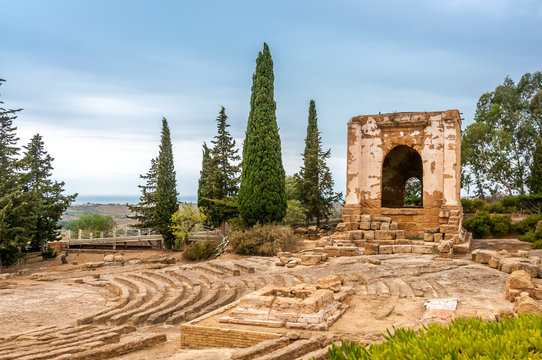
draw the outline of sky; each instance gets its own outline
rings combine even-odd
[[[332,148],[328,162],[334,177],[336,190],[344,192],[346,181],[346,143],[347,123],[352,116],[399,111],[429,111],[459,109],[464,117],[463,128],[472,122],[478,98],[485,92],[493,90],[508,76],[517,81],[524,73],[542,70],[542,2],[538,0],[501,0],[321,1],[317,0],[205,1],[120,1],[0,0],[0,78],[8,80],[0,89],[0,98],[7,108],[24,108],[15,123],[21,147],[36,133],[42,134],[46,149],[54,158],[54,179],[65,181],[67,192],[85,195],[138,196],[139,174],[147,173],[151,159],[158,154],[161,119],[166,116],[171,130],[178,188],[182,199],[196,196],[203,141],[209,143],[216,133],[216,119],[221,105],[226,108],[232,135],[241,147],[249,111],[250,92],[256,57],[266,41],[274,61],[275,95],[285,171],[289,175],[296,173],[301,165],[310,99],[315,99],[324,148]]]

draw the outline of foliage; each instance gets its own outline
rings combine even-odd
[[[202,224],[205,220],[205,215],[196,208],[189,204],[183,203],[181,208],[174,213],[171,218],[170,230],[173,234],[175,238],[172,248],[178,249],[182,248],[186,241],[191,235],[196,228],[198,224]]]
[[[463,227],[470,232],[471,232],[474,238],[481,238],[486,235],[490,233],[490,225],[491,223],[489,213],[486,211],[480,211],[476,216],[463,222]]]
[[[238,254],[248,255],[274,256],[280,251],[290,251],[296,249],[300,241],[298,237],[294,235],[293,231],[290,227],[269,224],[265,225],[256,225],[249,229],[230,232],[230,243],[233,247],[233,251]]]
[[[478,101],[475,117],[475,122],[466,128],[462,136],[462,163],[463,179],[468,173],[476,187],[476,195],[482,197],[487,193],[498,193],[504,190],[511,196],[515,194],[525,194],[529,169],[532,162],[534,147],[537,139],[542,132],[542,101],[540,101],[542,85],[542,73],[538,72],[533,74],[525,73],[517,84],[508,77],[494,91],[483,94]]]
[[[287,211],[286,215],[283,219],[282,222],[286,224],[299,224],[304,222],[306,218],[305,215],[307,211],[303,206],[299,200],[287,200]]]
[[[285,179],[285,188],[286,192],[287,200],[300,200],[301,195],[298,186],[295,176],[289,176],[287,175]]]
[[[521,212],[534,213],[540,213],[542,210],[542,193],[538,194],[522,195],[517,196],[505,197],[500,201],[504,207],[513,211]]]
[[[44,144],[40,135],[36,133],[28,145],[24,147],[26,151],[22,160],[22,164],[23,176],[22,174],[23,191],[29,204],[33,204],[29,212],[32,218],[31,230],[30,234],[31,240],[31,248],[45,249],[46,242],[58,240],[60,225],[57,224],[63,213],[75,199],[77,194],[66,196],[62,194],[64,191],[64,182],[59,182],[51,180],[52,172],[52,162],[54,159],[44,150]]]
[[[109,236],[113,233],[113,229],[115,228],[116,224],[112,216],[107,215],[103,215],[96,213],[91,213],[89,214],[85,214],[79,215],[77,220],[71,220],[65,225],[65,229],[70,230],[73,232],[77,232],[80,230],[91,231],[89,232],[97,233],[104,232],[104,236]]]
[[[466,213],[476,213],[476,211],[487,210],[489,210],[488,205],[484,200],[478,199],[461,199],[461,203],[464,211]]]
[[[403,204],[413,206],[420,206],[422,201],[422,185],[420,180],[414,177],[407,180],[405,184],[405,200]]]
[[[138,204],[136,205],[128,205],[129,209],[135,214],[128,217],[139,221],[135,226],[143,229],[152,228],[156,228],[156,225],[154,217],[156,200],[156,192],[158,173],[158,158],[153,158],[151,161],[151,166],[148,172],[144,175],[140,175],[140,178],[145,181],[145,185],[138,185],[141,191]]]
[[[164,117],[162,123],[161,144],[160,144],[158,160],[158,171],[156,191],[156,204],[154,216],[155,221],[158,232],[163,236],[165,247],[171,249],[176,245],[176,240],[170,225],[173,214],[178,210],[177,199],[178,194],[176,188],[176,174],[174,168],[174,163],[170,133],[167,121]]]
[[[44,260],[56,258],[58,255],[57,251],[51,248],[47,248],[47,249],[42,251],[41,254],[41,256],[43,259]]]
[[[259,53],[256,62],[256,69],[253,77],[253,81],[249,115],[243,149],[242,172],[238,199],[239,203],[239,211],[244,222],[250,226],[258,223],[263,224],[280,221],[286,215],[287,203],[285,187],[285,174],[282,162],[281,145],[276,118],[276,104],[274,100],[274,86],[273,63],[268,45],[264,43],[263,52]]]
[[[333,344],[328,351],[329,360],[366,359],[414,359],[418,360],[447,359],[542,359],[542,339],[541,335],[542,321],[542,316],[537,314],[521,314],[516,317],[508,317],[499,322],[495,321],[485,322],[480,318],[462,318],[454,319],[449,325],[430,324],[417,332],[411,329],[393,328],[393,335],[388,329],[385,341],[380,344],[374,343],[367,347],[363,344],[347,343],[343,341],[341,346]]]
[[[508,215],[493,215],[490,220],[490,232],[495,235],[497,236],[501,236],[506,234],[510,232],[511,230],[511,217]]]
[[[235,141],[227,129],[230,125],[227,122],[227,116],[225,112],[225,108],[222,106],[220,112],[217,118],[217,134],[212,141],[213,146],[210,150],[204,142],[203,153],[202,168],[198,185],[198,206],[203,210],[207,217],[207,222],[217,229],[224,222],[228,220],[232,217],[238,215],[237,211],[232,213],[231,207],[219,202],[222,200],[231,200],[237,197],[239,180],[239,174],[240,166],[234,164],[241,159],[235,146]]]
[[[334,182],[329,168],[326,162],[330,155],[330,148],[326,151],[322,151],[322,139],[319,132],[317,122],[317,115],[314,100],[310,100],[307,130],[305,141],[305,149],[303,155],[303,165],[296,177],[298,184],[297,186],[299,190],[301,203],[306,209],[306,214],[308,219],[316,218],[318,227],[322,218],[329,218],[332,209],[333,203],[339,201],[342,195],[333,192]]]
[[[208,240],[201,241],[197,241],[186,248],[183,252],[183,257],[188,260],[192,261],[203,260],[210,258],[214,253],[216,249],[217,245],[214,241]]]
[[[0,100],[0,257],[3,265],[11,265],[17,262],[21,255],[29,247],[44,247],[46,241],[57,239],[59,234],[57,224],[63,212],[77,195],[66,196],[62,195],[64,183],[51,180],[53,159],[44,149],[44,145],[41,137],[38,133],[33,137],[28,145],[24,147],[25,151],[22,155],[17,145],[16,127],[12,124],[21,109],[13,110],[4,108]],[[0,78],[0,86],[5,81]]]
[[[529,190],[531,194],[538,194],[542,195],[542,135],[538,133],[535,149],[533,154],[533,158],[530,169],[530,174],[528,180]],[[542,103],[542,89],[538,94]],[[541,108],[541,113],[542,111],[542,105]]]
[[[538,222],[542,220],[542,214],[535,214],[529,216],[521,221],[520,221],[513,225],[513,230],[521,234],[526,234],[527,232],[534,231]]]

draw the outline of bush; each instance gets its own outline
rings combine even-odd
[[[20,250],[19,248],[11,246],[8,247],[0,248],[0,261],[2,266],[11,266],[17,264],[19,261],[24,255]]]
[[[478,211],[484,211],[482,210],[489,211],[492,207],[483,200],[479,199],[470,200],[472,199],[461,199],[461,203],[464,211],[466,213],[475,213]]]
[[[497,236],[501,236],[510,232],[511,228],[511,217],[508,215],[494,215],[490,220],[490,229],[491,233]]]
[[[419,360],[444,359],[541,359],[542,347],[542,339],[539,332],[542,327],[542,316],[535,314],[521,314],[516,317],[506,318],[499,322],[495,321],[485,322],[480,318],[454,319],[449,325],[430,324],[418,333],[411,329],[394,329],[394,335],[389,332],[384,336],[386,341],[380,344],[371,344],[368,348],[361,344],[343,342],[341,346],[333,344],[328,350],[328,356],[330,360],[358,359],[362,360],[377,359],[415,359]]]
[[[53,248],[49,248],[41,252],[41,255],[43,259],[44,260],[56,258],[58,254],[57,254],[56,250],[52,249]]]
[[[183,252],[183,257],[188,260],[192,261],[208,259],[213,255],[216,249],[217,245],[214,241],[208,240],[204,240],[202,241],[197,241],[186,248]]]
[[[514,224],[513,229],[517,232],[521,234],[525,234],[531,231],[534,231],[538,222],[538,221],[542,220],[542,214],[534,214],[536,215],[531,215],[526,218],[518,223]]]
[[[289,227],[269,224],[264,226],[258,225],[243,231],[235,231],[230,234],[230,243],[233,247],[233,251],[238,254],[248,255],[274,256],[280,251],[291,251],[296,249],[300,241],[299,237],[295,236],[292,229]]]
[[[490,233],[490,219],[488,211],[480,211],[475,217],[467,220],[463,222],[463,227],[467,230],[472,233],[474,238],[481,238],[486,235]]]
[[[299,200],[287,200],[287,211],[285,216],[282,221],[287,224],[299,224],[304,222],[306,218],[306,214],[307,210],[303,206]]]
[[[112,232],[116,225],[115,221],[112,216],[107,215],[103,215],[96,213],[89,213],[85,214],[79,215],[77,220],[71,220],[65,225],[65,229],[70,230],[73,232],[77,232],[79,230],[83,230],[93,232],[95,233],[104,232],[104,236],[108,236],[112,235]]]

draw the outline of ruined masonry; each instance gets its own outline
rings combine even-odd
[[[319,243],[331,257],[344,253],[356,253],[355,248],[364,247],[364,254],[415,253],[439,253],[443,257],[450,257],[455,253],[469,253],[471,235],[462,228],[463,210],[460,202],[461,118],[458,109],[435,112],[397,113],[357,116],[348,123],[347,188],[342,220],[334,235],[321,239]],[[413,178],[421,184],[421,202],[419,206],[405,205],[405,195],[406,181]],[[340,247],[354,248],[346,251]]]

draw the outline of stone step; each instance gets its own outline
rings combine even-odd
[[[295,359],[307,353],[315,350],[321,347],[318,340],[312,339],[308,339],[304,340],[299,340],[292,343],[286,346],[275,351],[254,359],[261,360],[288,360]]]

